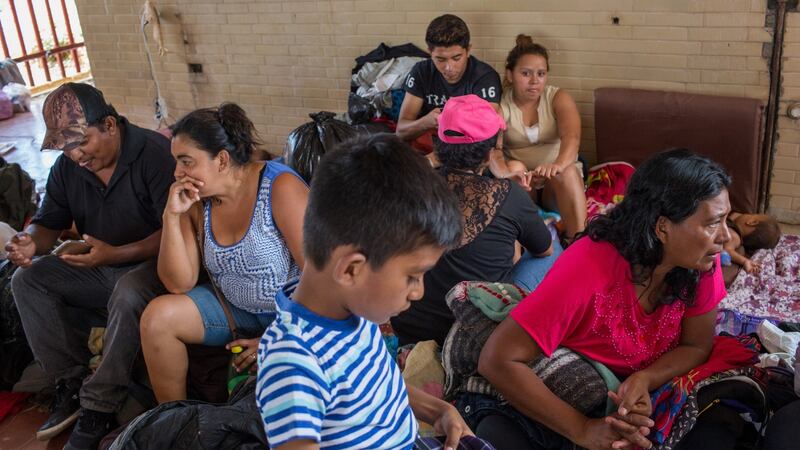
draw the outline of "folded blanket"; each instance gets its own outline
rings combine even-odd
[[[511,284],[479,282],[461,282],[446,295],[446,302],[453,312],[455,321],[444,343],[442,357],[445,374],[445,399],[452,399],[461,392],[471,392],[503,398],[488,382],[476,372],[481,350],[489,336],[501,320],[527,295],[525,291]],[[541,356],[529,365],[554,394],[581,412],[586,413],[595,411],[608,400],[607,391],[615,388],[619,381],[606,369],[603,373],[611,376],[608,384],[592,363],[580,355],[566,348],[559,348],[548,358]]]

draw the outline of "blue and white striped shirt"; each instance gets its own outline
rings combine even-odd
[[[273,448],[293,440],[308,439],[319,443],[322,449],[411,449],[417,435],[418,425],[409,405],[406,387],[399,369],[388,353],[377,325],[357,316],[335,321],[318,315],[288,298],[296,283],[292,283],[277,294],[278,315],[261,339],[258,354],[257,400],[269,444]]]

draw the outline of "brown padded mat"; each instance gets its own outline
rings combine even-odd
[[[764,105],[757,99],[742,98],[620,88],[598,88],[595,92],[595,120],[596,148],[598,163],[613,161],[626,161],[636,166],[650,155],[662,150],[675,147],[684,147],[711,158],[724,166],[734,180],[730,191],[733,210],[741,212],[756,212],[758,204],[758,191],[761,163],[761,149]]]

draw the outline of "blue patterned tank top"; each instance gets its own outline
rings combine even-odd
[[[290,173],[299,177],[290,167],[274,162],[267,162],[261,174],[260,185],[249,227],[242,239],[229,246],[222,246],[216,240],[211,229],[210,202],[206,201],[204,207],[204,223],[205,231],[204,254],[205,265],[210,275],[229,302],[238,308],[257,314],[276,311],[275,300],[276,293],[285,285],[299,278],[300,271],[273,219],[271,204],[271,188],[275,178],[284,173]]]

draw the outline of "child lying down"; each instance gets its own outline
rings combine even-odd
[[[781,231],[776,219],[768,215],[758,214],[747,214],[732,212],[728,216],[727,223],[731,233],[731,239],[723,246],[725,251],[730,255],[731,262],[742,266],[747,273],[759,272],[760,268],[757,263],[753,262],[747,255],[752,255],[757,249],[773,249],[781,238]]]

